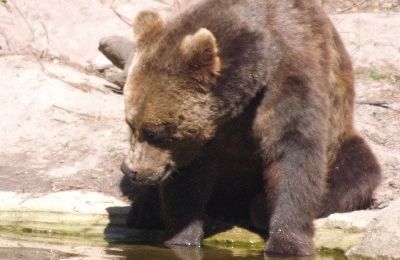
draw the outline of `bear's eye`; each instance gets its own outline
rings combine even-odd
[[[155,144],[166,141],[170,139],[170,137],[173,133],[168,125],[161,125],[147,124],[142,127],[141,131],[141,135],[144,140],[150,143]]]

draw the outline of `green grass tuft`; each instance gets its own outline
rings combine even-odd
[[[396,73],[386,72],[388,73],[382,73],[376,70],[372,69],[371,68],[368,72],[368,76],[373,80],[378,81],[385,81],[395,84],[400,82],[400,75]]]
[[[386,75],[383,74],[378,72],[379,71],[371,70],[369,72],[369,77],[374,80],[382,80],[386,78]]]

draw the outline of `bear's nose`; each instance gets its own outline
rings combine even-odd
[[[124,175],[130,179],[135,180],[136,178],[136,172],[132,171],[124,161],[121,166],[121,171],[122,171]]]

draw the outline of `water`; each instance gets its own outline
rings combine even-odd
[[[170,249],[161,247],[147,246],[134,246],[121,246],[114,249],[110,249],[107,253],[111,256],[118,256],[123,258],[121,259],[136,260],[136,259],[157,260],[161,259],[168,260],[222,260],[226,259],[249,260],[281,260],[302,259],[306,260],[310,259],[321,260],[342,260],[346,259],[345,256],[339,253],[333,254],[325,254],[321,253],[315,256],[309,257],[274,257],[264,256],[260,249],[242,248],[220,248],[207,246],[200,248],[178,248]]]
[[[242,249],[223,249],[211,247],[195,248],[196,249],[180,248],[171,249],[151,246],[125,246],[108,251],[108,255],[121,256],[125,259],[131,260],[136,259],[156,260],[160,259],[167,260],[208,260],[231,259],[256,260],[265,259],[259,251],[260,250]]]
[[[339,254],[333,255],[317,255],[313,257],[305,257],[299,258],[291,257],[287,258],[269,257],[263,255],[259,249],[231,248],[218,248],[214,247],[192,248],[180,248],[170,249],[162,247],[138,245],[118,245],[120,246],[105,247],[102,254],[94,253],[96,251],[84,253],[67,253],[59,250],[24,247],[0,247],[0,260],[26,259],[45,260],[59,260],[64,259],[68,260],[83,259],[115,259],[138,260],[222,260],[226,259],[255,260],[290,260],[294,259],[305,260],[311,259],[320,260],[345,260],[344,256]]]

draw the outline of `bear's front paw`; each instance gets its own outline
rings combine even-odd
[[[300,235],[292,232],[277,232],[277,234],[270,234],[270,236],[266,243],[264,251],[267,255],[293,256],[309,256],[314,255],[314,246],[313,241],[311,237],[305,234]]]
[[[202,221],[195,221],[190,224],[178,232],[170,232],[169,238],[164,242],[164,245],[169,246],[189,246],[200,247],[203,236],[203,228]]]
[[[185,237],[177,236],[179,237],[174,237],[164,242],[164,245],[168,247],[173,246],[181,246],[200,247],[201,245],[201,238],[190,237]]]

